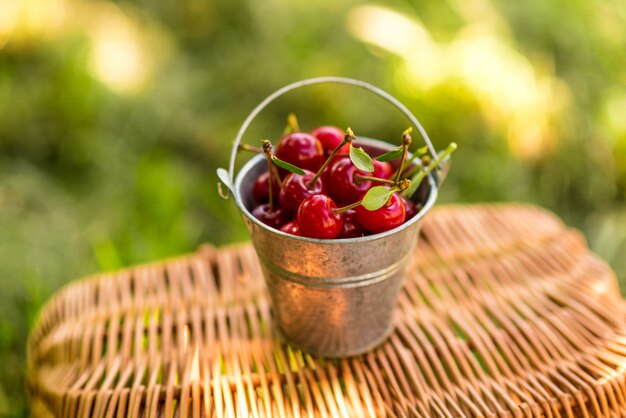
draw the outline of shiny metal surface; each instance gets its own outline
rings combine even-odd
[[[289,343],[315,355],[334,357],[354,355],[365,352],[382,342],[392,330],[392,312],[405,275],[408,258],[416,244],[420,221],[433,205],[437,196],[437,183],[431,174],[416,195],[424,206],[414,218],[399,227],[381,234],[351,239],[320,240],[293,236],[266,226],[252,216],[252,188],[255,178],[267,168],[264,156],[259,155],[249,161],[238,174],[234,188],[235,199],[250,232],[253,244],[260,260],[272,300],[274,315],[280,331]],[[359,138],[357,143],[370,152],[388,150],[392,145],[375,140]]]

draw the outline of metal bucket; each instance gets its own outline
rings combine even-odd
[[[289,343],[312,354],[327,357],[341,357],[364,353],[381,343],[393,330],[393,310],[406,273],[408,262],[416,244],[421,220],[435,202],[440,178],[431,173],[415,195],[423,206],[415,217],[395,229],[378,234],[358,238],[323,240],[294,236],[269,227],[256,219],[251,213],[254,204],[252,190],[255,179],[268,168],[265,157],[259,154],[245,164],[232,184],[236,149],[249,124],[260,111],[274,99],[286,92],[305,85],[330,82],[356,85],[380,95],[398,107],[416,127],[435,156],[436,152],[418,121],[407,109],[386,93],[366,83],[345,78],[325,77],[306,80],[287,86],[270,96],[253,111],[242,127],[236,140],[231,160],[230,180],[229,187],[251,235],[253,244],[260,261],[271,298],[274,316],[279,331]],[[391,149],[392,145],[372,139],[358,138],[357,143],[367,151],[375,154]]]

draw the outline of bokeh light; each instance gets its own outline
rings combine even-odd
[[[15,43],[27,42],[34,39],[39,40],[44,40],[53,38],[67,29],[69,5],[66,0],[3,0],[0,6],[0,47],[4,44],[12,37]]]
[[[400,69],[405,75],[401,80],[407,80],[419,91],[431,89],[450,80],[461,81],[481,104],[485,120],[496,125],[495,129],[506,131],[511,152],[522,158],[535,158],[549,151],[555,138],[551,126],[554,116],[567,102],[569,95],[567,87],[552,74],[539,76],[540,70],[501,39],[503,35],[493,31],[493,26],[469,23],[458,32],[452,41],[445,43],[435,42],[426,29],[416,18],[410,19],[404,15],[379,6],[362,6],[355,9],[349,17],[348,25],[353,34],[359,38],[395,54],[404,61]]]
[[[93,41],[93,47],[90,63],[94,76],[110,88],[119,93],[137,93],[145,86],[148,79],[150,69],[146,51],[139,31],[125,15],[118,8],[110,7],[99,14],[94,26],[88,29]]]
[[[13,33],[19,19],[19,0],[5,0],[0,6],[0,48],[6,44]]]
[[[245,117],[269,92],[298,79],[328,74],[363,79],[392,93],[417,114],[438,148],[454,140],[459,146],[437,204],[524,200],[547,208],[584,233],[591,248],[612,266],[626,291],[626,113],[626,1],[574,2],[467,0],[404,2],[338,2],[333,0],[249,2],[239,0],[130,2],[101,0],[0,0],[0,296],[0,416],[27,416],[28,408],[23,391],[24,346],[28,331],[42,304],[59,288],[75,278],[193,251],[204,243],[219,245],[249,239],[233,203],[222,201],[217,195],[215,169],[226,165],[232,140]],[[322,122],[361,129],[365,135],[394,139],[406,121],[365,93],[321,86],[285,97],[266,109],[254,125],[247,142],[281,134],[287,112],[296,111],[303,127]]]
[[[606,120],[606,125],[611,133],[611,137],[613,141],[626,141],[626,89],[622,88],[621,89],[615,88],[616,89],[611,89],[604,104],[604,109]]]

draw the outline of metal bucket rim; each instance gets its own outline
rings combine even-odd
[[[343,243],[359,243],[373,241],[391,236],[400,231],[410,227],[421,220],[435,204],[438,194],[438,184],[432,172],[427,175],[430,185],[427,198],[422,208],[413,218],[397,227],[381,233],[354,238],[319,239],[292,235],[271,227],[258,220],[245,206],[241,198],[240,189],[244,179],[254,165],[266,158],[264,155],[257,155],[247,161],[237,174],[233,192],[235,202],[239,209],[249,220],[265,230],[271,233],[277,234],[286,238],[322,245],[327,245]],[[373,145],[380,144],[392,145],[384,141],[365,137],[358,136],[357,140],[362,143],[369,143]]]

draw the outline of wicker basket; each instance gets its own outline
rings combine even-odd
[[[626,415],[626,329],[623,324],[624,308],[612,271],[588,251],[580,233],[565,228],[556,217],[537,208],[523,205],[438,207],[425,221],[421,238],[395,314],[396,332],[383,346],[362,356],[330,361],[311,357],[278,341],[271,326],[272,318],[258,262],[249,244],[217,250],[208,246],[189,256],[82,280],[63,289],[45,306],[28,342],[28,383],[34,417],[210,417],[255,416],[265,417],[370,416],[469,417],[614,417]]]

